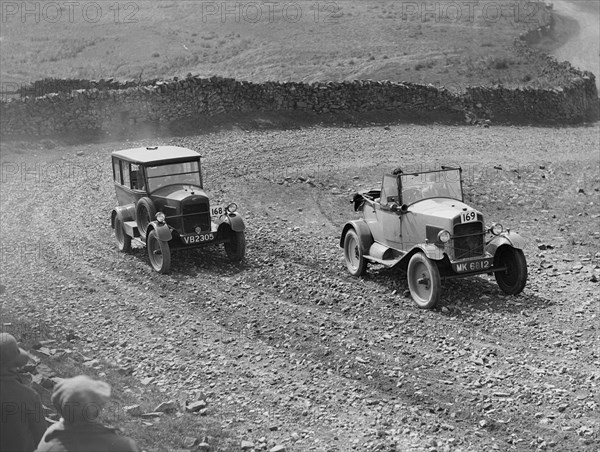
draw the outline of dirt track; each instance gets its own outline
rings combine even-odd
[[[59,338],[72,329],[77,336],[74,347],[84,355],[132,367],[138,379],[149,377],[171,397],[179,399],[199,389],[210,396],[210,417],[221,420],[224,427],[266,449],[285,443],[288,451],[409,450],[463,451],[540,449],[594,451],[600,446],[599,418],[598,285],[600,266],[598,128],[490,128],[406,125],[389,127],[318,128],[290,131],[238,131],[162,141],[198,149],[204,156],[205,185],[216,200],[237,202],[248,225],[248,260],[239,267],[228,264],[222,249],[174,253],[172,274],[163,277],[152,272],[142,249],[125,256],[117,254],[108,219],[115,200],[108,154],[113,150],[152,142],[118,143],[38,150],[35,155],[4,144],[2,161],[3,308],[45,325]],[[447,282],[438,310],[419,311],[407,296],[403,274],[373,266],[363,280],[347,275],[338,243],[341,226],[354,215],[348,201],[353,191],[378,184],[384,168],[452,163],[464,166],[467,199],[491,220],[519,231],[528,241],[529,284],[520,297],[504,297],[492,279],[483,277]],[[142,444],[149,451],[183,446]]]
[[[569,61],[576,67],[590,71],[595,74],[597,85],[600,88],[600,2],[596,1],[579,1],[557,0],[552,2],[554,6],[554,9],[559,16],[565,16],[575,21],[578,25],[567,42],[560,47],[554,50],[551,54],[561,61]]]

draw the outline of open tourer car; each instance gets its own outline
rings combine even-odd
[[[400,169],[384,175],[381,188],[357,193],[352,198],[355,211],[361,212],[361,218],[346,223],[343,228],[340,241],[348,271],[355,276],[363,276],[369,263],[380,264],[387,267],[401,266],[406,272],[410,294],[418,306],[425,309],[434,307],[440,298],[442,279],[493,273],[501,290],[508,294],[518,294],[524,289],[527,279],[527,266],[524,252],[525,242],[522,237],[497,223],[486,226],[481,212],[464,203],[462,184],[462,169],[458,167],[443,167],[434,171],[404,172]]]

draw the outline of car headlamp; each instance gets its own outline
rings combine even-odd
[[[229,213],[233,213],[237,211],[238,207],[237,204],[233,203],[230,203],[226,208],[226,209]]]
[[[446,230],[443,230],[438,233],[438,241],[442,243],[446,243],[450,240],[451,236],[450,232]]]
[[[502,225],[499,223],[494,223],[490,229],[493,235],[497,235],[501,234],[504,230]]]
[[[163,212],[159,211],[160,212],[157,212],[155,217],[158,222],[160,223],[164,223],[166,218],[165,214]]]

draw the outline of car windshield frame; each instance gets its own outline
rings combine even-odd
[[[168,186],[173,185],[181,185],[196,186],[202,189],[202,179],[200,162],[197,158],[191,160],[163,163],[156,165],[145,165],[147,184],[147,190],[149,194]]]
[[[408,206],[427,199],[446,198],[464,202],[464,197],[462,183],[462,169],[453,167],[437,170],[402,173],[398,175],[401,200],[402,203]]]

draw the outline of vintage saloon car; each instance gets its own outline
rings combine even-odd
[[[131,249],[132,239],[145,244],[152,267],[159,273],[169,272],[172,248],[188,248],[223,243],[227,255],[233,261],[243,260],[245,253],[245,227],[242,217],[236,212],[237,206],[234,202],[226,206],[211,204],[203,186],[200,155],[193,150],[172,146],[162,146],[121,150],[112,153],[112,166],[118,206],[112,210],[111,220],[119,250],[125,253]]]
[[[399,265],[406,270],[409,289],[413,299],[420,308],[433,308],[439,299],[441,290],[441,279],[493,273],[501,290],[508,294],[518,294],[524,289],[527,278],[527,266],[523,250],[525,243],[520,236],[496,223],[489,227],[485,227],[483,215],[463,202],[461,168],[444,167],[436,171],[405,173],[400,169],[384,175],[381,189],[355,193],[353,200],[355,211],[361,211],[362,218],[346,223],[341,234],[340,246],[344,249],[345,262],[350,273],[355,276],[363,275],[369,262],[391,267]]]

